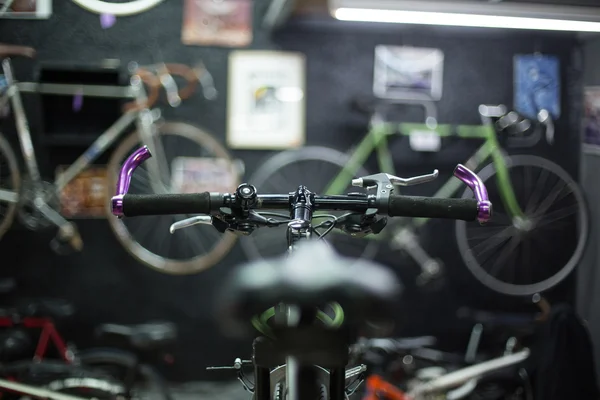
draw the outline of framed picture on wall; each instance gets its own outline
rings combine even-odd
[[[252,0],[185,0],[184,7],[184,15],[182,27],[182,43],[189,45],[210,45],[230,47],[243,47],[249,45],[252,41],[253,36],[252,31]]]
[[[0,18],[17,19],[48,19],[52,13],[52,0],[0,0]]]
[[[596,86],[584,88],[584,110],[583,133],[583,148],[584,152],[591,153],[600,154],[600,87]]]
[[[373,91],[375,96],[386,99],[427,100],[440,100],[442,96],[444,53],[438,49],[401,46],[378,45],[375,49],[374,78]]]
[[[303,54],[292,52],[264,51],[235,51],[230,54],[229,63],[227,144],[232,148],[243,149],[282,149],[299,147],[305,143],[305,58]]]
[[[538,54],[529,54],[527,55],[517,55],[514,59],[514,96],[515,110],[520,113],[529,118],[536,119],[538,112],[543,109],[548,110],[554,119],[558,119],[561,115],[560,96],[561,89],[560,80],[560,63],[558,58],[554,56]]]

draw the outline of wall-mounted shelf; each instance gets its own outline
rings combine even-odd
[[[49,146],[62,146],[66,147],[83,146],[88,146],[120,117],[122,113],[122,105],[125,100],[133,97],[126,75],[121,72],[120,63],[102,61],[95,64],[79,65],[54,63],[41,65],[39,70],[37,83],[20,83],[20,88],[23,92],[36,93],[40,99],[42,123],[43,127],[39,143]]]

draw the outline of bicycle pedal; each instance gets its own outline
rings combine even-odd
[[[426,287],[429,289],[437,290],[443,285],[444,281],[443,265],[440,261],[436,261],[431,264],[432,268],[426,267],[424,271],[418,276],[416,280],[416,284],[420,287]]]
[[[71,254],[75,252],[81,252],[83,248],[83,241],[79,233],[76,228],[74,224],[70,224],[63,227],[60,227],[58,232],[54,239],[50,242],[50,246],[52,250],[56,253],[60,255],[66,255]]]

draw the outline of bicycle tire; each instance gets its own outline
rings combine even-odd
[[[10,189],[19,195],[21,184],[21,178],[16,157],[16,156],[10,145],[4,136],[0,134],[0,157],[6,158],[10,183],[12,187]],[[12,224],[18,208],[19,201],[7,203],[6,207],[7,209],[5,214],[0,223],[0,239],[8,230]],[[4,205],[4,203],[0,203],[0,204]]]
[[[165,0],[132,0],[128,2],[120,3],[114,3],[97,0],[71,0],[75,3],[86,10],[99,14],[109,14],[117,17],[135,15],[146,11],[156,6]]]
[[[126,371],[136,368],[143,382],[155,388],[163,400],[173,400],[173,397],[164,379],[155,369],[148,365],[138,363],[138,358],[135,354],[118,349],[104,348],[99,348],[82,351],[77,354],[77,358],[84,366],[110,373],[110,370],[105,370],[106,366],[122,368]],[[112,376],[120,381],[125,381],[125,376]]]
[[[261,192],[263,186],[269,186],[268,192],[279,193],[286,193],[296,189],[295,184],[302,181],[312,192],[321,193],[330,182],[325,182],[321,174],[305,174],[297,180],[279,178],[279,182],[274,179],[276,173],[296,163],[305,163],[309,164],[319,162],[328,163],[340,170],[347,165],[350,158],[347,154],[325,147],[312,146],[299,149],[283,151],[276,154],[267,159],[254,173],[248,182],[255,186]],[[285,239],[285,235],[275,232],[274,237],[269,240],[261,239],[261,233],[273,228],[262,228],[248,237],[244,237],[240,242],[246,255],[250,259],[259,259],[282,254],[287,250],[287,245],[273,245],[276,241]],[[362,240],[366,244],[365,249],[360,256],[366,258],[374,258],[379,244],[375,240],[361,239],[351,239],[354,245],[358,240]],[[269,243],[270,249],[280,253],[263,255],[256,243]],[[357,173],[361,176],[370,175],[362,166]],[[315,180],[315,184],[305,182],[311,179]],[[337,251],[341,250],[334,244]],[[342,234],[333,233],[339,236]]]
[[[203,254],[199,254],[195,250],[189,258],[175,259],[162,256],[146,248],[133,237],[127,226],[127,221],[115,217],[111,214],[110,201],[106,201],[106,208],[109,224],[118,240],[129,253],[140,262],[160,272],[176,275],[194,274],[205,270],[219,262],[231,249],[235,244],[236,236],[228,232],[220,234],[212,226],[205,226],[205,233],[209,233],[216,238],[214,246]],[[200,128],[185,123],[175,122],[161,124],[157,129],[158,134],[164,137],[168,136],[185,138],[189,141],[194,142],[202,149],[206,150],[220,158],[226,160],[233,165],[234,161],[224,147],[209,134]],[[123,161],[132,151],[141,145],[140,139],[136,131],[117,146],[110,159],[108,165],[109,189],[116,187],[117,178]],[[240,184],[240,170],[235,170],[235,187]],[[171,235],[165,227],[165,235],[168,241]],[[188,228],[182,232],[187,232],[196,228]],[[197,240],[198,232],[194,231]]]
[[[527,155],[518,155],[508,157],[509,174],[511,169],[519,167],[528,168],[537,168],[547,171],[545,177],[551,174],[563,181],[573,194],[577,207],[577,243],[571,257],[558,271],[548,278],[529,284],[518,284],[501,280],[490,274],[482,267],[473,252],[467,238],[467,221],[456,221],[455,226],[456,237],[461,256],[466,265],[475,278],[488,288],[502,294],[514,296],[526,296],[544,292],[556,286],[571,274],[583,255],[589,232],[589,222],[587,206],[583,195],[579,187],[566,171],[556,164],[542,157]],[[477,173],[491,193],[495,190],[495,179],[491,179],[496,173],[493,163],[489,164]],[[463,193],[462,198],[472,198],[472,192],[468,189]],[[536,180],[536,186],[541,179]]]

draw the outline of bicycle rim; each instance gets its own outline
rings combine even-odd
[[[259,193],[288,193],[297,189],[297,185],[301,184],[306,186],[313,192],[322,194],[327,186],[349,161],[349,157],[345,154],[333,149],[322,147],[307,147],[297,150],[291,150],[278,153],[263,163],[248,182],[256,187]],[[240,242],[248,259],[261,259],[279,256],[287,252],[287,239],[284,231],[285,227],[277,228],[259,228],[251,236],[242,238]],[[353,238],[346,234],[334,231],[327,236],[327,241],[342,255],[355,258],[371,258],[375,256],[379,244],[373,240]],[[369,175],[362,167],[357,173],[361,176]],[[351,182],[348,182],[348,190],[358,192],[356,188],[351,189]],[[316,224],[325,219],[315,219]]]
[[[492,163],[478,174],[485,183],[495,209],[491,223],[482,227],[463,221],[457,221],[455,226],[458,246],[463,260],[475,278],[490,289],[506,295],[525,296],[543,292],[557,285],[571,273],[582,257],[589,231],[588,213],[582,192],[573,179],[558,165],[541,157],[525,155],[519,155],[508,158],[509,171],[517,199],[526,216],[526,220],[533,221],[533,225],[509,217],[505,211],[494,176],[496,172]],[[471,198],[474,194],[466,189],[462,198]]]
[[[20,191],[21,180],[16,157],[7,140],[0,134],[0,191],[7,191],[18,198]],[[0,202],[0,238],[6,233],[12,224],[18,205],[18,201],[13,202]]]
[[[205,270],[220,261],[234,245],[236,239],[234,235],[229,233],[221,234],[211,225],[198,225],[178,231],[173,234],[169,234],[169,227],[173,222],[191,217],[191,215],[151,216],[118,219],[110,213],[110,202],[106,202],[109,223],[117,238],[129,253],[142,263],[163,273],[176,274],[192,274]],[[191,160],[212,160],[217,159],[229,167],[232,175],[227,183],[227,189],[231,192],[240,184],[240,175],[227,151],[211,136],[197,127],[182,123],[166,123],[158,127],[159,138],[168,161],[172,180],[176,158],[182,157]],[[109,188],[115,188],[118,173],[125,158],[134,150],[141,146],[139,136],[135,133],[123,141],[114,152],[108,165],[110,182]],[[155,193],[151,186],[147,168],[143,163],[133,175],[130,193]],[[168,186],[167,190],[173,193],[174,186]],[[207,191],[224,191],[222,190],[211,190],[207,187]]]

